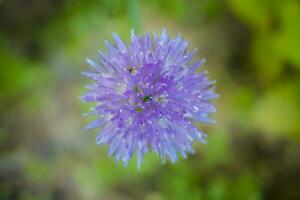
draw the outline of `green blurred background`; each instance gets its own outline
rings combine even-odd
[[[176,200],[196,200],[200,199],[221,200],[300,199],[300,4],[298,0],[143,0],[0,0],[0,199],[36,200],[61,199],[113,200],[117,199]],[[83,86],[88,81],[79,74],[89,68],[84,59],[95,57],[97,49],[103,48],[105,39],[111,40],[111,32],[119,33],[128,42],[132,27],[142,34],[148,31],[160,31],[166,27],[172,36],[182,33],[185,38],[191,41],[191,46],[198,49],[197,58],[207,58],[204,68],[208,70],[211,78],[217,80],[217,92],[222,96],[215,101],[218,111],[212,116],[218,121],[216,125],[210,126],[199,124],[199,128],[208,133],[208,145],[195,144],[196,153],[185,160],[181,158],[175,165],[168,162],[162,165],[157,157],[151,154],[147,156],[141,170],[137,170],[135,158],[126,169],[106,155],[107,147],[94,144],[97,131],[87,132],[82,129],[92,119],[81,116],[91,105],[83,104],[78,98],[84,90]]]

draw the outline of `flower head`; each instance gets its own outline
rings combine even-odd
[[[160,35],[148,33],[142,36],[136,36],[132,30],[130,44],[126,45],[117,35],[113,33],[114,43],[105,42],[108,51],[104,53],[99,51],[97,62],[87,58],[87,62],[94,68],[93,72],[84,72],[83,74],[94,81],[93,84],[86,86],[90,90],[81,97],[85,102],[97,102],[90,113],[98,116],[97,120],[93,121],[87,128],[101,128],[96,140],[98,144],[109,144],[109,156],[114,155],[117,161],[122,160],[125,167],[136,150],[137,153],[137,163],[139,167],[144,155],[150,150],[156,152],[164,161],[168,156],[173,163],[178,159],[178,152],[186,159],[187,153],[193,153],[192,142],[197,141],[205,144],[205,134],[196,128],[192,122],[197,121],[205,123],[213,123],[214,121],[208,118],[208,114],[216,110],[214,105],[210,103],[210,100],[219,96],[213,92],[213,82],[208,79],[205,71],[197,72],[198,67],[202,65],[204,60],[191,62],[196,50],[188,51],[189,43],[180,36],[173,39],[168,36],[164,29]]]

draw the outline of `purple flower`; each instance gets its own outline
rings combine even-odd
[[[87,62],[94,68],[93,72],[82,73],[94,82],[86,87],[90,90],[84,94],[82,99],[87,102],[97,102],[89,114],[96,115],[98,118],[85,128],[101,128],[96,140],[98,144],[109,144],[108,154],[115,157],[116,161],[122,160],[125,167],[136,150],[137,154],[137,164],[139,168],[145,154],[150,150],[156,152],[164,161],[168,156],[173,163],[178,159],[178,153],[186,158],[188,153],[193,153],[192,142],[197,141],[205,144],[205,134],[196,128],[192,122],[197,121],[205,123],[214,123],[214,121],[208,118],[208,114],[217,110],[210,100],[219,96],[213,90],[213,82],[208,79],[205,71],[197,72],[198,67],[202,65],[204,61],[191,62],[196,50],[188,51],[189,42],[183,39],[180,35],[173,39],[168,36],[165,30],[159,35],[147,33],[143,36],[136,36],[132,30],[130,45],[125,44],[117,35],[113,34],[115,44],[105,42],[108,51],[104,53],[99,51],[97,62],[87,58]]]

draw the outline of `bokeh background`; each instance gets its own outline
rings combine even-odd
[[[202,200],[241,199],[246,200],[275,199],[294,200],[300,199],[300,4],[298,0],[146,0],[0,0],[0,200],[20,200],[77,199],[98,200],[139,199],[154,200]],[[141,34],[150,31],[160,32],[165,27],[173,37],[180,33],[191,42],[191,46],[198,49],[197,58],[207,58],[204,67],[208,71],[211,78],[216,80],[217,91],[221,97],[215,101],[218,111],[213,116],[217,121],[216,125],[209,126],[200,124],[199,128],[208,134],[208,145],[195,144],[196,154],[189,156],[187,160],[181,159],[175,164],[168,162],[162,165],[157,157],[151,154],[146,157],[141,169],[137,170],[135,157],[126,168],[106,155],[107,147],[94,144],[97,131],[86,131],[82,128],[92,119],[83,117],[82,113],[87,112],[91,105],[83,104],[78,97],[84,92],[84,86],[88,81],[79,73],[89,68],[85,61],[87,57],[94,58],[98,49],[104,48],[104,40],[111,40],[111,32],[119,33],[127,42],[132,28]]]

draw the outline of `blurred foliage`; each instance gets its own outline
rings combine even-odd
[[[229,199],[257,200],[262,199],[300,199],[300,163],[299,159],[300,153],[300,54],[300,3],[296,0],[281,1],[277,0],[188,0],[88,0],[1,0],[0,5],[0,199],[144,199],[148,200],[177,199],[210,199],[214,200]],[[173,165],[167,162],[163,165],[154,153],[147,156],[141,170],[136,170],[135,157],[126,169],[106,155],[106,148],[97,146],[94,140],[96,132],[84,134],[83,127],[91,119],[84,119],[81,114],[87,111],[89,106],[81,103],[78,98],[84,89],[85,80],[79,74],[88,67],[84,62],[86,57],[95,57],[97,49],[104,47],[104,40],[111,40],[111,32],[117,32],[128,42],[131,28],[141,33],[148,31],[159,31],[164,27],[170,30],[171,36],[181,32],[191,42],[191,46],[199,49],[198,56],[208,58],[205,66],[213,79],[217,79],[217,90],[222,96],[216,101],[218,112],[213,116],[219,122],[213,126],[199,124],[199,128],[208,133],[208,145],[195,144],[196,153]]]

